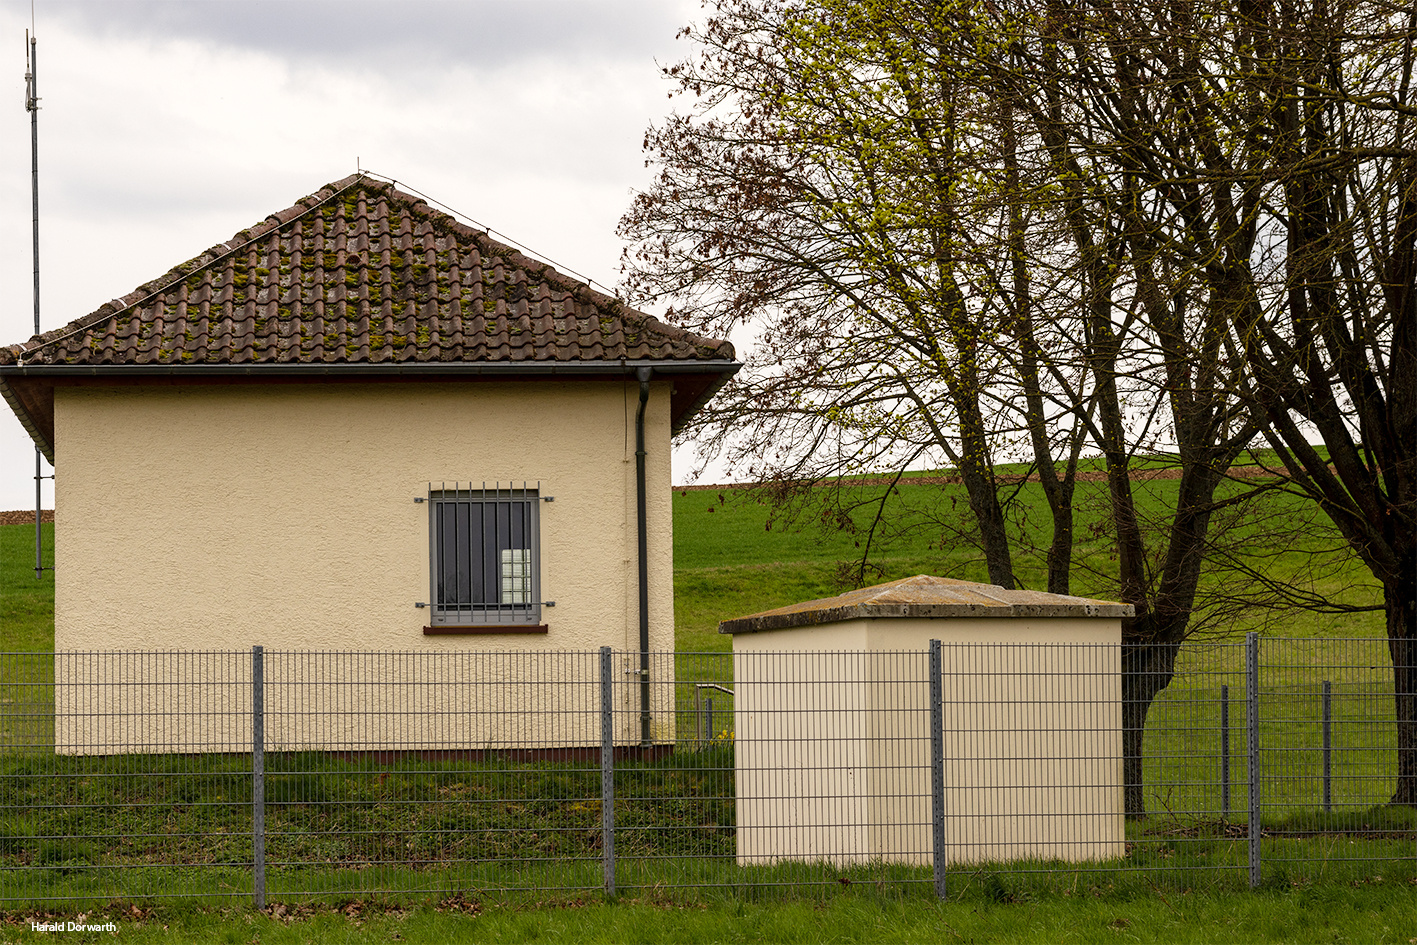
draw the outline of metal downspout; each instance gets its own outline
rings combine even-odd
[[[641,745],[646,748],[652,744],[650,702],[648,583],[645,423],[645,412],[649,397],[652,368],[640,367],[635,371],[639,384],[639,403],[636,419],[636,471],[639,604],[640,688],[640,713]]]

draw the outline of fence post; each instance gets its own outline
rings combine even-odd
[[[1261,879],[1261,821],[1259,791],[1259,635],[1253,631],[1246,634],[1247,733],[1248,749],[1248,817],[1249,854],[1249,883],[1252,888],[1259,886]]]
[[[1229,690],[1228,685],[1222,684],[1221,689],[1221,743],[1222,763],[1221,782],[1222,818],[1227,820],[1230,812],[1230,783],[1231,779],[1230,764],[1230,749]]]
[[[615,880],[614,823],[614,736],[613,722],[612,651],[608,645],[600,648],[600,712],[601,746],[600,759],[602,827],[602,854],[604,894],[608,897],[613,897],[616,891]]]
[[[696,685],[694,690],[695,700],[695,713],[696,733],[698,745],[695,747],[702,748],[706,739],[704,735],[705,730],[702,703],[702,689]]]
[[[929,661],[930,682],[929,687],[930,711],[932,855],[935,894],[942,901],[947,900],[946,875],[946,848],[944,814],[944,776],[942,656],[941,640],[930,640]]]
[[[264,910],[266,903],[266,888],[264,782],[264,669],[263,646],[252,646],[252,812],[253,834],[253,897],[256,910]]]
[[[1332,808],[1331,795],[1331,711],[1332,689],[1331,681],[1326,679],[1322,685],[1322,747],[1323,769],[1323,808],[1325,812],[1330,812]]]

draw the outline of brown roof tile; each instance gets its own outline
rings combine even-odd
[[[83,318],[0,351],[0,365],[197,365],[441,363],[464,362],[733,361],[733,346],[670,326],[565,276],[383,182],[356,175],[330,185]]]

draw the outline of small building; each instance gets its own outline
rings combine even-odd
[[[55,642],[57,651],[287,651],[558,652],[612,646],[637,673],[639,652],[673,649],[670,436],[739,368],[731,345],[670,326],[537,262],[385,182],[359,174],[332,184],[72,323],[0,350],[0,391],[55,468],[57,540]],[[134,710],[132,726],[85,728],[118,684],[61,687],[56,722],[59,744],[176,750],[226,735],[173,729],[189,711]],[[382,747],[357,731],[340,738],[325,727],[300,741],[342,748]],[[627,731],[628,740],[672,741],[672,713],[656,712],[656,732]],[[526,741],[490,724],[467,739],[482,746]],[[158,659],[127,682],[166,678]],[[82,278],[83,252],[75,251],[66,278]]]
[[[1021,860],[1096,861],[1124,855],[1120,623],[1133,610],[1127,605],[921,575],[723,622],[719,631],[733,635],[738,860],[744,865],[793,860],[848,864],[886,862],[929,864],[932,854],[929,641],[942,642],[944,809],[948,864]]]

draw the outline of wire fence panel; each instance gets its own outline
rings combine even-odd
[[[730,655],[651,653],[649,660],[649,702],[657,723],[651,726],[651,739],[624,753],[614,772],[615,862],[616,887],[622,891],[648,887],[713,885],[732,881],[735,831],[734,728],[736,697]],[[614,708],[617,730],[638,729],[639,705],[638,653],[633,668],[612,681],[617,697]]]
[[[0,654],[0,724],[4,725],[0,775],[0,873],[4,900],[49,901],[169,897],[251,897],[252,890],[250,657],[245,654],[192,652]]]
[[[1143,752],[1145,813],[1156,828],[1190,828],[1219,821],[1245,823],[1248,795],[1244,643],[1191,644],[1178,652],[1174,676],[1153,701],[1148,712]]]
[[[0,654],[0,901],[29,903],[171,897],[252,901],[371,896],[468,897],[714,886],[818,890],[863,880],[938,896],[1107,885],[1126,878],[1145,887],[1417,879],[1417,820],[1411,807],[1389,804],[1398,772],[1393,672],[1385,640],[1252,640],[1142,653],[1103,645],[941,643],[931,651],[678,653],[598,652],[136,652]],[[1155,678],[1127,679],[1127,667],[1146,666]],[[1131,741],[1127,726],[1144,715],[1144,735]]]
[[[443,652],[413,653],[267,653],[266,662],[268,895],[279,898],[327,894],[358,895],[381,892],[446,892],[454,890],[593,889],[600,887],[599,670],[597,653]]]
[[[1126,853],[1123,800],[1121,656],[1117,645],[1018,643],[990,645],[945,643],[942,648],[946,859],[951,866],[1012,863],[1035,869],[1047,864],[1094,864],[1121,859]]]
[[[929,845],[929,705],[924,653],[740,653],[732,655],[680,655],[680,692],[693,685],[696,713],[714,737],[696,740],[693,753],[676,752],[653,771],[635,772],[631,792],[647,798],[652,777],[684,786],[669,792],[679,823],[670,825],[663,816],[655,825],[640,828],[641,838],[658,831],[667,842],[637,858],[624,854],[629,885],[684,884],[821,885],[888,876],[928,882]],[[715,725],[707,725],[708,693],[713,693]],[[680,795],[699,784],[699,798]]]
[[[1244,643],[1191,644],[1177,650],[1171,677],[1147,708],[1142,754],[1142,805],[1128,812],[1128,855],[1124,864],[1153,873],[1153,882],[1185,886],[1204,884],[1244,885],[1249,864],[1248,831],[1249,785],[1245,648]]]
[[[1412,861],[1417,847],[1417,817],[1412,807],[1391,805],[1398,774],[1394,673],[1386,639],[1269,640],[1264,639],[1260,648],[1261,762],[1258,774],[1266,871],[1275,883],[1307,883],[1322,880],[1327,873],[1367,863]]]

